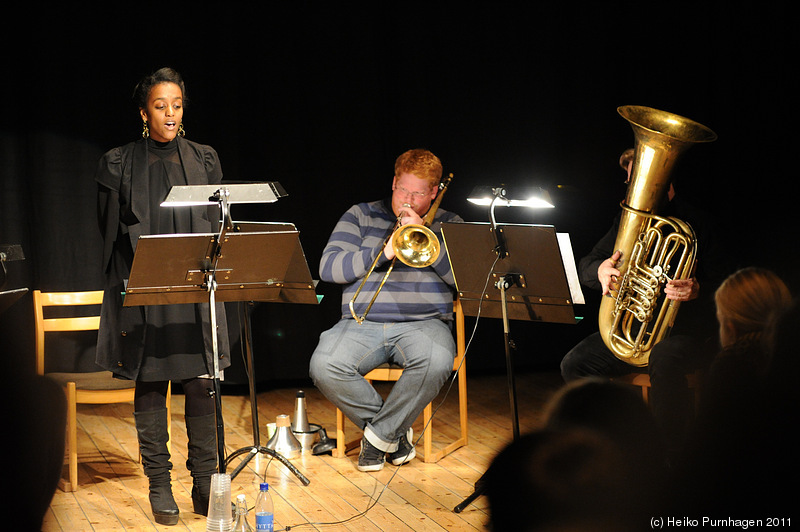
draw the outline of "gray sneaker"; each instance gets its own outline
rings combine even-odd
[[[409,462],[416,457],[415,447],[410,442],[413,438],[413,429],[409,429],[399,440],[398,445],[398,449],[388,455],[390,461],[394,466],[399,466]]]
[[[386,453],[375,447],[363,436],[361,442],[361,447],[357,466],[359,471],[365,472],[374,471],[379,471],[384,467],[385,461]]]

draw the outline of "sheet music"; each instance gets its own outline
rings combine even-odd
[[[573,304],[585,304],[585,300],[581,289],[573,252],[569,235],[568,233],[556,233],[557,238],[565,271],[567,278]]]

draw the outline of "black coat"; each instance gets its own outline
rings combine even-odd
[[[171,368],[167,374],[157,376],[140,374],[145,355],[150,356],[151,349],[146,348],[145,333],[148,327],[169,328],[169,322],[150,323],[145,307],[123,307],[123,295],[139,237],[152,233],[150,221],[151,196],[149,176],[147,144],[143,139],[108,151],[99,161],[95,179],[98,184],[98,219],[104,240],[103,267],[105,274],[105,287],[97,349],[97,364],[124,378],[144,380],[176,380],[214,372],[211,357],[213,352],[208,303],[195,305],[197,320],[197,339],[183,328],[167,334],[173,339],[186,338],[187,353],[196,347],[196,356],[173,357],[167,366]],[[222,179],[222,172],[214,149],[177,137],[175,141],[187,185],[218,184]],[[223,369],[230,364],[227,328],[223,303],[217,303],[219,368]],[[188,215],[194,232],[215,233],[217,229],[209,216],[209,209],[202,207],[180,207],[191,211]],[[168,353],[158,356],[165,360],[173,356]]]

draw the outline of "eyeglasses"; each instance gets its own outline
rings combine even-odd
[[[395,189],[406,195],[411,197],[416,200],[417,199],[421,199],[426,197],[430,195],[430,191],[424,192],[412,192],[399,185],[395,184]]]

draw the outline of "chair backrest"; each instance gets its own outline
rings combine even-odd
[[[99,330],[100,316],[99,306],[102,302],[103,296],[103,291],[61,292],[44,293],[39,290],[33,290],[33,296],[35,323],[36,374],[44,375],[45,332],[58,331],[78,331]],[[98,311],[89,316],[71,317],[58,317],[44,318],[46,307],[73,307],[97,305]]]

